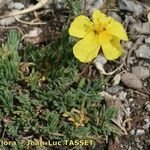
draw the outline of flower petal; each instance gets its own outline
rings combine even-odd
[[[73,48],[73,52],[76,58],[80,60],[80,61],[85,63],[88,62],[92,61],[98,54],[100,46],[100,43],[98,39],[93,32],[92,32],[88,34],[85,38],[81,40],[76,44],[75,44]]]
[[[107,28],[107,32],[111,33],[110,34],[115,36],[119,39],[127,41],[128,39],[127,34],[122,24],[118,22],[117,22],[114,20],[113,20],[109,23],[111,24],[108,24]]]
[[[94,24],[95,23],[100,23],[102,19],[103,20],[106,16],[103,12],[102,14],[101,11],[97,9],[94,9],[92,16]]]
[[[91,28],[91,27],[93,24],[88,17],[84,16],[85,15],[81,15],[77,17],[76,17],[73,22],[72,22],[70,27],[69,29],[69,33],[71,36],[75,36],[76,37],[81,38],[85,37]]]
[[[114,37],[109,41],[110,40],[108,40],[102,43],[102,47],[104,55],[105,56],[107,60],[115,60],[116,59],[123,54],[123,49],[120,43],[119,39],[118,39]]]

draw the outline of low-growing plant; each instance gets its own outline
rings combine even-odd
[[[106,141],[110,135],[118,135],[122,132],[113,124],[111,120],[117,113],[116,107],[108,108],[103,100],[98,93],[102,90],[102,88],[104,81],[100,78],[89,79],[82,76],[80,69],[81,64],[75,59],[72,53],[72,46],[74,45],[74,41],[69,36],[65,28],[64,30],[63,28],[60,39],[56,42],[41,48],[36,48],[30,45],[27,45],[23,55],[19,55],[17,47],[18,47],[18,42],[16,46],[12,46],[14,40],[9,39],[7,44],[1,46],[0,53],[0,122],[1,122],[0,126],[1,140],[15,141],[16,145],[7,146],[8,148],[21,149],[33,149],[33,147],[29,147],[25,144],[27,140],[41,140],[45,141],[52,140],[59,140],[63,142],[66,139],[92,139],[96,142]],[[78,145],[69,145],[72,147],[82,147]],[[17,36],[15,41],[19,41],[19,36]],[[13,36],[17,35],[13,30]],[[3,148],[3,144],[0,147]]]

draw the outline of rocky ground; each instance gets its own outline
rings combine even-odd
[[[103,61],[103,66],[106,72],[110,72],[115,69],[118,68],[117,72],[112,73],[111,77],[106,73],[109,78],[109,82],[105,85],[104,90],[106,92],[103,96],[107,99],[106,93],[115,98],[120,101],[123,108],[125,122],[117,122],[123,129],[125,135],[120,139],[118,139],[118,142],[110,142],[108,148],[110,150],[148,150],[150,146],[150,135],[149,131],[150,123],[150,0],[109,0],[106,2],[103,0],[85,0],[82,4],[83,8],[83,12],[87,13],[87,14],[91,13],[93,8],[100,8],[109,15],[113,17],[120,22],[123,23],[128,33],[129,41],[123,44],[125,50],[125,54],[123,58],[115,62],[108,62],[103,58],[99,58],[100,61]],[[57,5],[48,7],[41,10],[33,13],[20,15],[16,18],[12,17],[0,19],[0,42],[5,42],[7,33],[9,29],[16,28],[22,35],[22,42],[30,42],[37,45],[48,43],[51,40],[55,40],[59,33],[57,32],[62,25],[66,23],[66,19],[68,16],[68,11],[62,8],[62,4],[60,3]],[[15,2],[11,0],[4,1],[0,0],[0,14],[5,14],[8,10],[10,11],[16,9],[20,10],[34,4],[27,1]],[[103,74],[102,70],[97,67],[98,70]],[[23,43],[20,47],[20,49],[23,49]],[[96,67],[99,62],[95,62]],[[100,149],[99,146],[95,149]]]

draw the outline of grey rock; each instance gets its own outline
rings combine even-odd
[[[150,44],[150,37],[146,37],[148,38],[145,38],[145,43]]]
[[[123,90],[123,87],[119,85],[117,85],[115,86],[108,87],[106,88],[106,92],[108,92],[110,94],[115,94],[120,91]]]
[[[150,72],[149,68],[140,66],[134,66],[136,67],[132,67],[132,73],[136,74],[140,79],[144,80],[150,77]]]
[[[105,1],[106,0],[85,0],[85,6],[86,10],[90,12],[91,14],[93,11],[93,9],[97,8],[101,8],[103,5]]]
[[[139,136],[145,134],[145,131],[143,129],[139,129],[136,131],[136,135]]]
[[[132,135],[136,134],[135,133],[135,130],[131,130],[130,133]]]
[[[148,103],[147,105],[146,103],[145,109],[150,112],[150,103]]]
[[[15,18],[16,17],[8,17],[6,18],[0,19],[0,25],[5,26],[6,26],[10,25],[16,21]],[[22,18],[22,15],[17,15],[18,18]],[[15,9],[14,12],[16,11]]]
[[[133,28],[138,32],[141,34],[150,34],[150,23],[149,22],[141,23],[142,22],[134,24]]]
[[[133,13],[137,16],[142,14],[144,10],[143,6],[134,2],[135,1],[127,0],[118,0],[118,5],[121,11],[122,10],[128,11],[131,12],[135,12]]]
[[[150,122],[147,122],[143,127],[143,129],[148,130],[150,127]]]
[[[107,14],[109,15],[115,19],[116,20],[120,22],[122,22],[122,18],[116,13],[115,12],[111,12]]]
[[[134,22],[134,24],[138,22],[137,21],[134,17],[130,15],[131,16],[125,15],[125,23],[126,21],[129,25],[129,22],[133,24]]]
[[[150,61],[150,46],[146,44],[144,44],[140,46],[136,51],[136,56],[139,58],[149,59]]]
[[[0,10],[5,4],[5,0],[0,0]]]
[[[11,0],[0,0],[0,9],[2,9],[4,5],[8,4]]]
[[[95,58],[94,63],[98,63],[103,65],[107,63],[107,62],[106,58],[100,55],[99,55]]]
[[[128,92],[121,91],[118,96],[118,99],[121,100],[121,101],[126,99],[127,93]]]
[[[9,25],[15,22],[15,18],[13,17],[7,17],[9,18],[4,18],[0,20],[0,25],[5,26]]]
[[[133,98],[129,98],[128,102],[129,101],[130,102],[134,102],[134,99]]]
[[[122,73],[121,79],[122,83],[125,83],[123,84],[130,88],[140,90],[143,88],[142,82],[135,74],[127,72],[126,71],[123,75]]]
[[[25,5],[19,2],[13,2],[9,4],[8,8],[11,9],[16,9],[20,10],[26,7],[25,6]]]
[[[136,6],[134,8],[134,12],[135,16],[138,16],[143,14],[144,9],[142,5],[136,4]]]

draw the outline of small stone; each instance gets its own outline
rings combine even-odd
[[[148,38],[145,38],[145,43],[150,44],[150,37],[146,37]]]
[[[135,130],[131,130],[130,133],[132,135],[136,134],[135,133]]]
[[[135,138],[135,142],[138,143],[140,143],[140,139],[139,138]]]
[[[148,21],[150,24],[150,11],[147,16]]]
[[[144,22],[146,23],[138,23],[134,24],[133,28],[138,32],[141,34],[149,34],[150,32],[150,23],[148,22]]]
[[[11,24],[15,22],[15,18],[13,17],[7,17],[9,18],[4,18],[0,20],[0,25],[5,26],[11,25]]]
[[[110,94],[115,94],[119,91],[123,90],[123,87],[118,85],[117,86],[113,86],[109,87],[106,88],[106,92],[108,92]]]
[[[30,30],[28,36],[31,37],[35,37],[42,33],[42,30],[39,28],[35,28],[32,30]]]
[[[112,85],[115,86],[119,85],[119,84],[121,80],[121,75],[120,74],[116,74],[112,81]]]
[[[147,105],[146,103],[145,109],[150,112],[150,103],[148,103]]]
[[[150,77],[150,70],[146,67],[138,66],[134,66],[136,67],[132,67],[132,73],[136,74],[140,79],[144,80]]]
[[[145,131],[143,129],[139,129],[136,131],[136,135],[139,136],[145,134]]]
[[[143,86],[141,81],[136,75],[132,73],[127,72],[125,73],[121,76],[121,81],[128,87],[134,89],[138,89],[139,90],[143,88]]]
[[[126,99],[127,93],[128,92],[121,91],[119,94],[118,99],[121,100],[121,101]]]
[[[10,3],[11,0],[0,0],[0,9],[2,9],[3,7],[4,6],[9,3]],[[0,11],[1,11],[2,10],[0,10]]]
[[[150,120],[149,118],[145,118],[144,120],[147,124]]]
[[[99,63],[103,65],[107,63],[107,62],[106,58],[100,55],[99,55],[95,58],[94,63]]]
[[[139,4],[136,4],[135,2],[128,0],[118,0],[118,5],[121,11],[122,10],[129,11],[130,12],[134,12],[135,15],[138,16],[142,14],[144,10],[143,6]]]
[[[103,5],[105,1],[106,0],[85,0],[85,6],[86,10],[88,10],[91,14],[95,8],[99,8],[98,9],[102,7],[103,7]]]
[[[144,11],[144,9],[142,5],[136,4],[136,7],[134,7],[134,15],[137,16],[142,15],[143,11]]]
[[[150,46],[149,46],[146,44],[142,45],[136,50],[136,56],[139,58],[149,59],[150,61]]]
[[[132,102],[135,100],[132,98],[131,98],[127,101]]]
[[[24,41],[27,43],[38,44],[42,42],[43,42],[42,31],[40,28],[34,28],[34,29],[29,31],[29,33],[24,36]]]
[[[127,49],[131,48],[131,47],[133,43],[132,41],[129,41],[125,43],[125,45]]]
[[[10,9],[16,9],[20,10],[26,7],[25,6],[25,5],[19,2],[14,2],[10,3],[11,4],[7,7]]]
[[[122,22],[122,18],[116,13],[115,12],[111,12],[107,14],[109,15],[115,19],[117,21]]]
[[[143,127],[143,129],[148,130],[150,127],[150,122],[147,122]]]
[[[0,0],[0,10],[5,4],[5,0]]]

